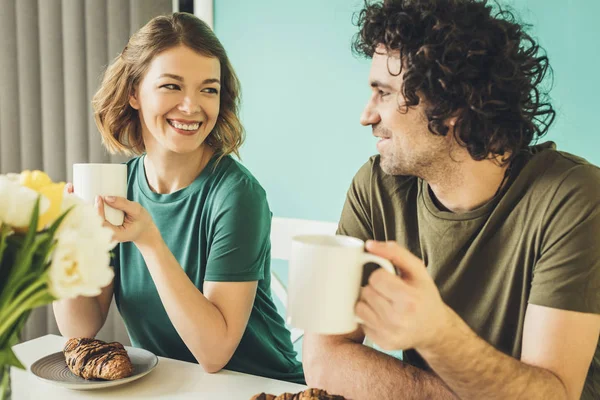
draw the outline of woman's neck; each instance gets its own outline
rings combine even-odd
[[[144,168],[147,181],[152,191],[161,194],[167,194],[175,192],[189,186],[199,175],[204,169],[210,160],[215,151],[212,147],[204,143],[198,150],[187,154],[179,154],[171,152],[155,152],[149,151],[144,158]]]

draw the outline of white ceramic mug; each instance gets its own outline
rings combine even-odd
[[[289,270],[287,321],[291,326],[313,333],[326,334],[344,334],[356,330],[360,321],[356,316],[354,310],[360,293],[363,270],[366,263],[376,263],[392,274],[396,273],[394,266],[387,259],[364,252],[364,241],[353,237],[337,235],[302,235],[293,238]]]
[[[81,163],[73,164],[73,183],[74,193],[85,201],[89,203],[93,204],[96,196],[114,196],[127,197],[127,164]],[[119,226],[123,224],[124,216],[123,211],[117,210],[109,206],[105,202],[104,207],[105,217],[108,222],[114,225]]]

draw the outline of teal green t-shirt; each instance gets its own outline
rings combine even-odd
[[[304,384],[304,374],[295,352],[287,329],[273,302],[270,287],[270,235],[271,215],[264,190],[250,172],[229,156],[223,157],[218,163],[216,154],[191,185],[172,194],[158,194],[151,191],[146,179],[142,156],[128,162],[128,199],[140,203],[151,215],[167,245],[192,282],[202,291],[204,281],[235,282],[258,281],[257,293],[246,330],[237,349],[225,368],[231,370]],[[158,355],[190,362],[197,362],[174,328],[163,306],[155,285],[142,256],[133,243],[122,243],[116,248],[114,290],[116,303],[123,318],[133,345],[149,350]]]

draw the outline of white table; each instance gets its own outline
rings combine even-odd
[[[97,399],[202,399],[227,399],[246,400],[261,392],[276,394],[287,392],[295,393],[304,390],[306,386],[261,377],[224,370],[215,374],[208,374],[197,364],[160,357],[156,368],[147,375],[133,382],[111,388],[81,391],[70,390],[42,381],[30,372],[11,368],[13,400],[41,399],[46,400]],[[13,349],[20,360],[28,369],[32,363],[42,357],[62,350],[67,338],[55,335],[46,336],[16,345]]]

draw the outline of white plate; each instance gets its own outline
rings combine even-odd
[[[86,390],[106,388],[123,384],[136,380],[144,376],[153,370],[158,363],[158,357],[147,350],[125,346],[134,368],[132,376],[121,379],[108,381],[98,380],[86,380],[72,373],[66,365],[64,353],[59,352],[46,356],[34,362],[30,367],[30,371],[40,379],[53,384],[70,389],[81,390]]]

